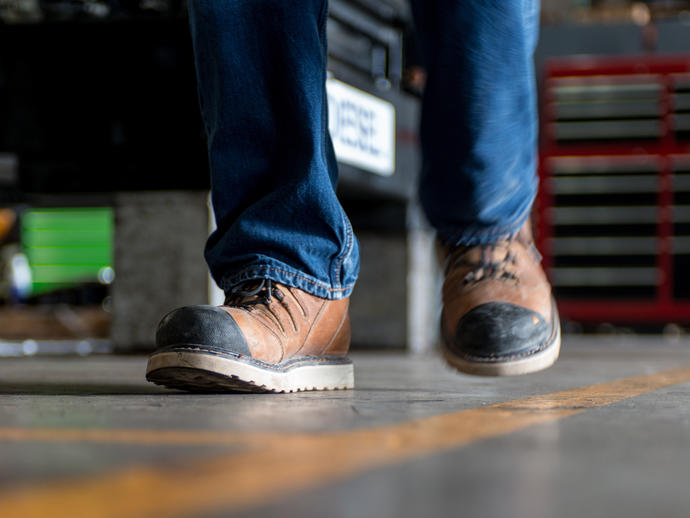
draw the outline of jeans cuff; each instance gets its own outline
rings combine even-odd
[[[450,245],[451,247],[483,245],[490,244],[505,240],[517,234],[524,225],[531,213],[531,206],[515,220],[507,224],[503,224],[499,226],[490,226],[479,224],[470,224],[464,227],[460,230],[456,229],[437,229],[437,234],[440,241],[445,245]]]
[[[268,264],[254,264],[242,270],[225,275],[220,283],[221,289],[226,293],[234,286],[247,280],[262,279],[268,279],[284,285],[302,290],[312,295],[331,300],[341,299],[350,296],[354,286],[334,287],[302,272],[279,262]]]

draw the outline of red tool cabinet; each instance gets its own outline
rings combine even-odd
[[[588,57],[553,60],[545,64],[541,87],[540,191],[535,212],[538,244],[544,255],[544,263],[553,284],[563,318],[580,322],[690,323],[690,55],[593,58]]]

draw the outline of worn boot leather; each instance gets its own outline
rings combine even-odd
[[[442,334],[444,355],[448,362],[462,372],[481,375],[510,375],[534,372],[548,367],[556,361],[560,347],[560,327],[556,306],[551,293],[551,287],[540,264],[541,257],[534,245],[530,225],[528,221],[515,236],[491,245],[472,246],[446,250],[445,280],[443,290]]]
[[[269,280],[245,282],[231,290],[224,305],[217,307],[201,305],[179,308],[166,315],[159,325],[156,336],[157,349],[150,358],[147,378],[151,381],[172,387],[190,390],[222,390],[283,391],[352,388],[352,363],[346,356],[350,344],[349,299],[329,300],[314,296],[296,288],[284,286]]]

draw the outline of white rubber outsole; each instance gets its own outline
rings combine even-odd
[[[444,347],[443,354],[446,361],[455,368],[464,373],[482,376],[513,376],[534,373],[545,369],[553,365],[559,357],[560,349],[560,335],[555,343],[543,351],[527,358],[517,360],[491,363],[492,362],[475,362],[464,360],[456,356]]]
[[[152,354],[148,361],[146,378],[151,382],[169,387],[192,391],[219,392],[233,391],[252,392],[292,392],[301,391],[350,389],[354,388],[354,369],[352,363],[316,361],[295,362],[282,369],[265,368],[242,361],[217,355],[180,351],[168,351]]]

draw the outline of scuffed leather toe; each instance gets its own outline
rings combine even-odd
[[[513,304],[500,302],[491,302],[476,307],[463,316],[459,321],[453,341],[449,346],[454,353],[468,360],[481,361],[506,361],[538,352],[546,346],[552,333],[551,324],[547,323],[538,313]]]
[[[208,349],[218,349],[240,355],[250,356],[250,350],[241,330],[231,315],[221,308],[205,305],[196,305],[179,308],[168,313],[160,322],[156,333],[156,343],[159,348],[178,346],[202,346]]]

